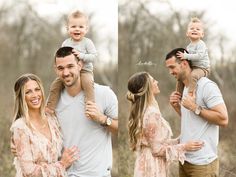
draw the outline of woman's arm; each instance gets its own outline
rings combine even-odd
[[[171,139],[167,137],[163,137],[161,130],[166,127],[161,127],[164,126],[161,119],[160,114],[156,113],[151,113],[147,119],[145,120],[148,120],[144,132],[152,151],[153,156],[160,157],[165,157],[168,161],[179,160],[183,165],[183,163],[185,159],[185,152],[188,151],[194,151],[199,150],[203,146],[203,142],[197,141],[191,141],[184,144],[177,144],[179,143],[179,139]]]
[[[20,167],[24,176],[29,177],[35,177],[33,176],[42,177],[52,176],[51,177],[65,176],[66,172],[65,171],[66,165],[69,163],[65,163],[65,160],[58,161],[54,163],[39,162],[35,162],[32,151],[34,151],[35,150],[31,148],[31,144],[32,142],[29,136],[23,129],[15,128],[13,130],[13,139],[12,144],[13,142],[16,149],[16,155],[20,165]]]

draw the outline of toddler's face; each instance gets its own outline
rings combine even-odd
[[[202,38],[203,38],[204,34],[203,27],[201,23],[197,22],[193,23],[190,23],[188,26],[188,28],[186,34],[192,42],[196,41]]]
[[[68,24],[67,29],[68,27],[68,33],[69,35],[73,40],[78,42],[79,41],[85,36],[88,31],[87,19],[83,17],[79,17],[81,18],[70,18]]]

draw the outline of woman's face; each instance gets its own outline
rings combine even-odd
[[[158,81],[156,80],[151,76],[150,75],[151,84],[153,95],[158,95],[156,94],[160,93],[160,91],[158,85]]]
[[[25,85],[24,91],[25,93],[25,100],[27,104],[29,110],[37,110],[37,109],[39,110],[41,106],[42,100],[42,92],[40,87],[38,83],[37,82],[33,80],[29,80]]]

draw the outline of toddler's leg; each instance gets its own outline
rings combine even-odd
[[[180,93],[181,93],[181,96],[183,94],[184,86],[183,82],[182,81],[178,81],[177,79],[176,87],[176,91]]]
[[[61,91],[64,87],[64,86],[60,79],[58,78],[56,78],[51,85],[49,94],[47,102],[47,107],[52,110],[54,111],[58,102],[60,97],[60,93]]]
[[[94,82],[93,73],[82,69],[80,74],[81,80],[81,86],[84,91],[85,95],[85,102],[90,101],[95,102],[94,89]]]
[[[207,74],[206,70],[205,70],[201,68],[194,68],[191,73],[189,83],[189,88],[188,93],[191,97],[192,96],[196,88],[197,82],[201,77],[207,76]]]

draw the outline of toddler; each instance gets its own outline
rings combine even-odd
[[[79,11],[75,11],[68,16],[67,23],[67,30],[70,37],[67,39],[62,43],[62,47],[66,46],[75,48],[74,52],[75,56],[79,58],[83,63],[83,67],[80,73],[81,85],[85,95],[85,102],[90,101],[95,102],[94,93],[94,89],[93,66],[92,62],[96,59],[97,55],[97,52],[95,47],[92,41],[84,36],[88,33],[88,18],[86,15]],[[50,110],[55,110],[57,104],[59,100],[60,95],[60,91],[64,88],[62,81],[58,78],[52,83],[50,90],[47,106]]]
[[[186,59],[191,61],[192,65],[192,70],[189,82],[188,95],[192,96],[195,91],[196,85],[198,80],[202,77],[208,76],[210,72],[210,62],[206,45],[202,39],[204,36],[204,30],[202,22],[198,18],[194,17],[196,18],[192,18],[189,24],[187,29],[186,36],[189,38],[190,42],[186,49],[187,49],[188,53],[177,52],[177,56],[181,59]],[[182,82],[178,81],[176,86],[176,90],[182,94],[184,86]]]

